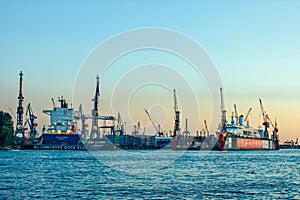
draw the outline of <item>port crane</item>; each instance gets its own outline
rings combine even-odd
[[[177,100],[176,91],[177,90],[173,89],[174,106],[175,116],[175,123],[173,133],[173,137],[176,137],[180,130],[180,111],[178,109]]]
[[[26,120],[24,124],[24,126],[25,128],[28,123],[30,129],[30,133],[29,135],[31,139],[35,139],[37,134],[37,129],[36,131],[37,123],[35,122],[35,118],[36,120],[37,118],[34,114],[30,103],[29,102],[26,110]]]
[[[23,122],[23,113],[24,115],[23,102],[24,100],[22,87],[23,85],[23,75],[22,71],[20,71],[19,76],[20,76],[19,81],[19,91],[18,100],[17,115],[17,119],[15,135],[16,143],[20,144],[25,142],[25,136]]]
[[[263,124],[265,128],[264,131],[264,136],[265,138],[269,138],[268,129],[270,125],[269,124],[268,116],[267,115],[265,110],[261,99],[259,97],[259,101],[261,109],[263,120]]]
[[[227,112],[225,108],[224,98],[223,94],[223,90],[221,87],[220,89],[221,105],[221,117],[222,115],[221,119],[222,125],[221,123],[222,128],[222,132],[226,132],[226,112]]]
[[[159,136],[163,136],[163,133],[160,129],[160,125],[158,124],[157,126],[156,124],[152,118],[151,117],[149,113],[145,108],[144,110],[152,124],[156,131],[156,132]]]
[[[95,138],[99,139],[100,137],[100,131],[98,125],[98,120],[99,112],[98,108],[100,93],[100,86],[99,79],[100,79],[98,75],[96,77],[96,89],[94,98],[91,100],[95,103],[94,104],[91,114],[92,114],[92,126],[91,135],[90,133],[91,138]]]

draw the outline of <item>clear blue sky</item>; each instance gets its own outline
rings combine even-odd
[[[111,36],[130,29],[146,27],[161,27],[178,31],[190,37],[200,44],[207,52],[220,72],[226,92],[226,104],[231,113],[233,103],[238,103],[241,112],[246,112],[249,106],[256,107],[252,118],[258,118],[259,112],[257,98],[262,97],[270,115],[278,118],[282,138],[293,138],[300,134],[296,123],[300,118],[300,75],[299,71],[300,63],[300,0],[251,0],[235,1],[231,0],[223,1],[212,0],[204,1],[176,1],[170,0],[160,1],[156,0],[148,1],[133,0],[81,1],[11,1],[0,0],[0,6],[0,101],[0,109],[8,111],[9,107],[16,110],[18,85],[18,72],[22,69],[24,73],[24,94],[27,102],[31,101],[43,124],[48,122],[40,111],[51,106],[50,98],[63,95],[71,100],[73,85],[78,71],[83,61],[98,44]]]

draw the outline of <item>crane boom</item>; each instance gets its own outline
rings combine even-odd
[[[145,108],[144,110],[152,124],[158,134],[159,135],[163,134],[160,132],[160,127],[159,126],[161,125],[156,125],[154,121],[151,117],[149,113]]]
[[[246,121],[248,121],[248,118],[252,110],[252,108],[249,108],[249,109],[246,115],[245,120]]]
[[[267,121],[268,121],[276,132],[278,132],[278,130],[276,118],[275,119],[275,124],[273,124],[273,123],[269,116],[266,114]]]
[[[264,109],[263,104],[261,99],[259,98],[260,105],[263,119],[264,122],[268,121],[267,120],[266,115],[266,111]]]
[[[208,137],[209,135],[209,133],[207,125],[207,121],[205,120],[204,119],[205,130],[207,134]]]
[[[273,123],[267,113],[265,116],[267,120],[271,125],[274,129],[275,127]]]

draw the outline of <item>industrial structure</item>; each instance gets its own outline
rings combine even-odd
[[[35,120],[38,118],[34,115],[33,110],[30,103],[29,102],[26,110],[26,120],[24,126],[26,131],[26,125],[28,125],[30,130],[29,135],[30,140],[36,142],[37,142],[36,138],[37,134],[37,129],[36,129],[38,124],[37,124]]]
[[[234,112],[231,117],[231,123],[227,123],[226,118],[226,113],[224,99],[223,95],[222,88],[220,88],[221,102],[221,114],[222,112],[221,124],[219,127],[219,131],[217,132],[218,136],[218,140],[214,149],[223,150],[270,150],[279,149],[278,130],[276,124],[274,127],[273,135],[270,139],[268,132],[269,124],[269,120],[268,116],[265,111],[261,99],[259,99],[260,105],[264,120],[263,124],[266,128],[263,130],[257,129],[250,127],[248,118],[252,109],[251,107],[248,111],[245,119],[248,124],[244,124],[244,116],[242,115],[238,116],[237,109],[236,105],[234,105]]]
[[[23,103],[24,99],[23,94],[23,75],[22,71],[20,71],[19,76],[20,76],[19,81],[19,91],[18,100],[17,115],[17,120],[15,134],[15,142],[19,144],[25,142],[25,136],[23,122],[23,116],[24,112]]]
[[[53,109],[47,109],[42,112],[50,116],[49,127],[43,126],[42,133],[39,137],[37,130],[37,125],[36,121],[37,117],[34,113],[30,103],[26,106],[26,112],[24,113],[23,103],[24,99],[23,92],[23,74],[21,70],[20,75],[19,93],[18,98],[17,116],[15,117],[11,109],[12,114],[16,120],[15,140],[15,144],[19,144],[25,149],[68,149],[72,150],[97,149],[114,149],[118,148],[127,149],[158,149],[162,148],[171,149],[193,149],[197,150],[204,149],[229,150],[248,149],[279,149],[279,139],[277,121],[273,123],[265,110],[261,99],[259,99],[263,120],[264,130],[256,129],[249,126],[249,118],[252,108],[249,109],[245,117],[238,114],[237,107],[235,103],[231,118],[231,123],[227,123],[223,90],[220,87],[221,105],[221,123],[218,128],[217,137],[209,132],[206,120],[204,120],[204,128],[200,133],[197,130],[197,136],[193,136],[188,129],[188,119],[185,120],[185,130],[181,133],[180,122],[180,112],[178,106],[178,101],[175,88],[173,91],[174,111],[174,129],[169,132],[162,130],[159,123],[157,123],[145,108],[145,113],[155,129],[155,133],[148,135],[145,134],[145,126],[143,131],[139,121],[133,127],[132,132],[126,133],[126,124],[123,120],[119,112],[116,117],[112,115],[101,115],[99,110],[100,88],[100,77],[96,75],[96,87],[91,114],[84,114],[82,103],[79,106],[78,111],[75,111],[62,96],[58,97],[59,107],[52,98]],[[268,129],[271,125],[273,128],[273,133],[271,137],[269,136]],[[88,131],[89,119],[92,126]],[[26,118],[23,120],[24,114]]]

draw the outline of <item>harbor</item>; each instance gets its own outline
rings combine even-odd
[[[261,98],[259,100],[263,121],[264,129],[256,129],[250,126],[249,118],[252,108],[250,108],[245,116],[238,114],[236,104],[233,111],[230,124],[227,119],[223,90],[220,87],[221,107],[221,121],[216,132],[209,131],[206,120],[204,120],[205,129],[196,132],[193,136],[188,129],[188,119],[185,120],[185,129],[180,128],[181,118],[177,101],[176,89],[173,90],[174,116],[174,129],[168,132],[161,129],[160,125],[152,117],[148,110],[144,109],[145,113],[152,125],[156,129],[155,133],[148,135],[143,131],[139,121],[133,128],[133,130],[130,134],[125,131],[125,124],[119,112],[117,116],[107,115],[102,115],[99,111],[100,85],[98,74],[96,77],[96,84],[95,95],[92,100],[93,102],[93,108],[90,115],[83,112],[83,107],[81,104],[78,110],[74,110],[63,96],[57,98],[57,102],[51,98],[53,108],[43,110],[42,113],[48,115],[51,123],[47,126],[43,126],[41,135],[38,133],[36,120],[38,117],[34,114],[30,102],[27,107],[24,121],[23,103],[24,99],[23,92],[23,75],[22,70],[19,74],[19,85],[18,102],[16,122],[14,137],[12,148],[32,150],[135,150],[153,150],[162,149],[166,150],[170,149],[175,150],[216,150],[220,151],[229,150],[279,150],[279,133],[276,120],[274,124],[265,110]],[[88,130],[88,120],[90,120],[92,127]],[[269,133],[270,124],[273,129],[271,133]]]

